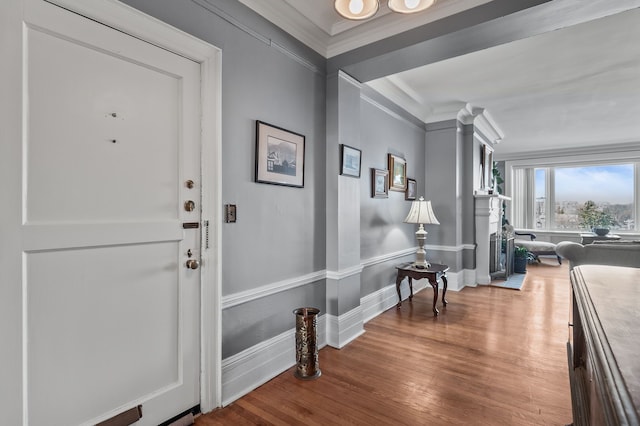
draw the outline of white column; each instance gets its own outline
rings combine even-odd
[[[475,234],[476,244],[476,283],[483,285],[487,285],[491,283],[490,266],[490,235],[498,231],[501,227],[501,204],[502,200],[510,200],[509,197],[493,194],[489,195],[479,194],[475,196],[475,218],[476,230]]]
[[[339,175],[340,157],[340,144],[346,144],[357,148],[361,147],[360,134],[360,98],[361,84],[342,72],[327,78],[327,88],[326,191],[326,216],[326,266],[327,270],[326,291],[327,344],[333,347],[341,348],[364,332],[362,309],[360,305],[361,277],[362,268],[360,256],[360,179]],[[363,173],[362,178],[367,179],[368,175]]]

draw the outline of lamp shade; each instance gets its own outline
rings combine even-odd
[[[388,0],[388,8],[395,12],[407,14],[420,12],[430,7],[435,4],[436,0]]]
[[[405,223],[424,224],[439,224],[439,222],[434,214],[430,200],[425,201],[423,197],[420,197],[419,200],[412,202],[411,208],[407,216],[404,221]]]
[[[371,17],[378,11],[379,5],[378,0],[335,0],[334,5],[336,12],[345,18],[352,20],[363,20]]]

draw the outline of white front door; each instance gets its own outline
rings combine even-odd
[[[46,2],[29,2],[25,14],[25,137],[23,141],[23,304],[25,311],[25,394],[27,423],[34,426],[94,424],[141,404],[143,416],[139,424],[155,425],[200,403],[200,269],[186,268],[188,260],[200,261],[200,229],[190,227],[200,224],[201,183],[200,154],[200,68],[199,64]]]

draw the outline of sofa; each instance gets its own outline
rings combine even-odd
[[[620,266],[640,268],[640,241],[627,241],[596,243],[584,245],[574,242],[564,241],[556,244],[556,253],[563,258],[569,260],[570,270],[577,266],[586,264]]]
[[[559,264],[562,264],[561,257],[555,252],[556,244],[544,241],[536,241],[536,234],[529,232],[516,231],[512,225],[510,225],[506,220],[502,230],[508,235],[514,235],[514,242],[515,246],[525,247],[532,258],[540,263],[541,261],[539,256],[544,255],[555,255]]]
[[[544,255],[555,255],[557,258],[558,264],[562,263],[561,257],[556,252],[556,244],[544,241],[535,241],[536,237],[535,233],[521,232],[515,231],[514,234],[516,237],[514,242],[516,246],[524,246],[534,259],[539,263],[541,262],[539,256]],[[517,236],[528,236],[528,239],[521,238],[517,238]]]

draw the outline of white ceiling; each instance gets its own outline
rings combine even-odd
[[[356,48],[443,18],[491,1],[492,0],[440,0],[426,12],[413,15],[403,15],[391,12],[384,1],[380,1],[380,9],[375,16],[365,21],[350,21],[338,15],[333,8],[333,0],[237,0],[286,31],[325,57],[329,58]]]
[[[432,122],[451,117],[467,103],[486,109],[505,136],[496,149],[496,156],[507,158],[523,152],[579,147],[599,147],[607,144],[636,143],[640,141],[640,25],[640,8],[435,63],[369,82],[371,86],[425,122]],[[327,57],[359,47],[365,44],[483,3],[488,0],[441,0],[431,9],[411,17],[390,13],[385,7],[371,20],[359,25],[342,19],[333,10],[331,0],[239,0]],[[319,34],[313,43],[305,42],[312,30]],[[267,2],[271,11],[264,10]],[[292,21],[298,26],[292,29]]]

